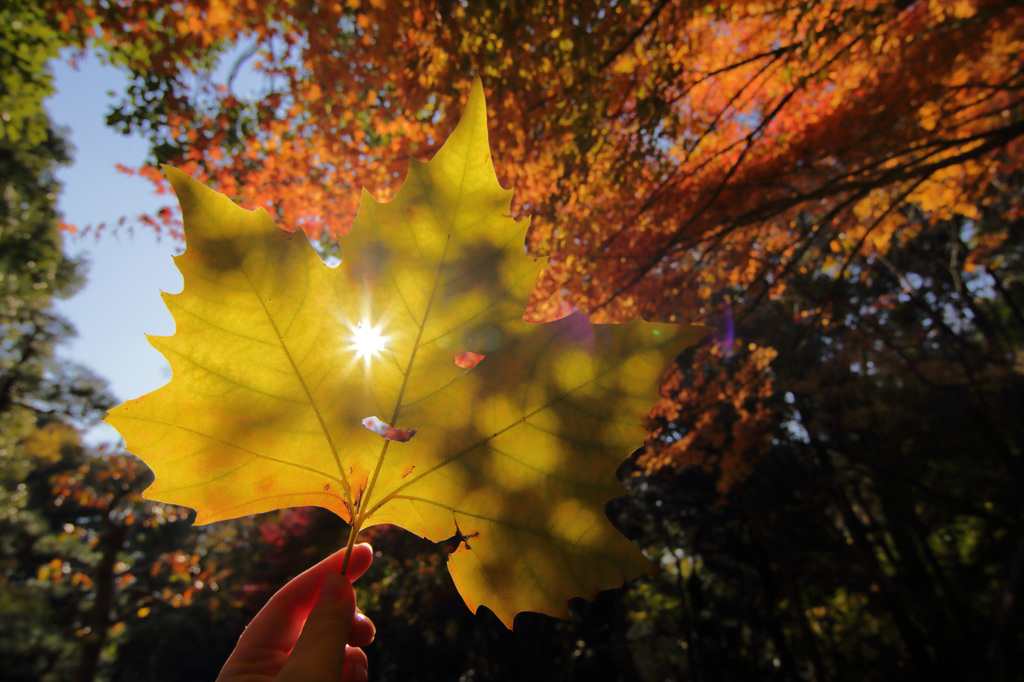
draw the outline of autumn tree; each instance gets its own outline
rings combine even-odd
[[[428,157],[447,133],[474,72],[485,79],[497,123],[492,131],[503,180],[517,187],[515,212],[534,217],[531,248],[552,258],[547,286],[538,289],[536,303],[546,314],[567,303],[615,317],[676,312],[695,317],[706,298],[728,285],[765,287],[776,296],[809,248],[826,248],[839,260],[849,251],[883,254],[914,228],[901,219],[900,205],[917,202],[937,218],[967,211],[1003,169],[1013,166],[1019,150],[1020,7],[1008,2],[853,3],[838,0],[821,3],[611,3],[572,8],[471,3],[187,3],[171,7],[135,2],[131,10],[101,3],[52,3],[65,26],[84,26],[137,75],[129,96],[110,120],[151,135],[156,160],[174,162],[249,205],[266,205],[287,225],[312,235],[347,234],[362,185],[384,195],[396,187],[409,157]],[[226,83],[185,77],[236,43],[243,48]],[[232,90],[241,71],[252,71],[263,85],[253,96]],[[133,62],[128,48],[144,36],[152,41],[152,55]]]
[[[534,316],[548,319],[578,306],[596,319],[660,317],[707,320],[719,330],[668,374],[646,448],[633,463],[639,504],[623,520],[666,571],[629,592],[631,645],[653,657],[672,643],[674,655],[647,662],[647,674],[708,679],[745,675],[791,679],[859,679],[905,669],[907,679],[954,670],[964,678],[1021,679],[1012,653],[1021,647],[1020,371],[1022,330],[1020,264],[1023,9],[1019,3],[990,0],[846,1],[560,3],[207,1],[181,3],[50,0],[45,17],[71,44],[95,46],[134,77],[109,123],[150,137],[153,161],[172,162],[250,207],[265,206],[279,222],[343,251],[362,185],[381,198],[398,187],[410,158],[429,158],[453,127],[473,74],[483,76],[492,112],[491,136],[501,181],[516,188],[513,214],[533,217],[529,249],[551,260],[533,301]],[[226,58],[228,77],[217,83],[210,68]],[[163,182],[153,165],[131,170]],[[150,218],[175,229],[172,212]]]

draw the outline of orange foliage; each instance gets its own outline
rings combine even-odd
[[[413,0],[183,0],[107,4],[92,0],[50,0],[51,14],[83,41],[90,30],[118,62],[174,85],[157,90],[157,101],[137,105],[162,161],[172,163],[249,207],[266,206],[279,223],[314,237],[348,234],[362,185],[382,199],[400,185],[410,158],[429,158],[451,130],[474,75],[482,76],[492,113],[490,134],[500,182],[515,186],[514,215],[533,217],[528,248],[551,259],[530,305],[535,320],[561,316],[576,306],[598,320],[652,319],[689,321],[710,313],[712,296],[746,290],[752,300],[783,295],[789,275],[816,268],[836,278],[859,276],[850,263],[882,258],[921,229],[906,217],[911,205],[933,223],[957,215],[975,218],[1001,176],[1020,167],[1024,148],[1024,4],[1002,0],[923,0],[895,3],[878,0],[760,0],[752,3],[661,0],[597,3],[491,3]],[[232,72],[254,71],[262,88],[254,98],[236,90],[239,80],[181,76],[207,67],[231,43],[246,47]],[[999,234],[974,239],[960,262],[974,269],[999,245]],[[154,165],[136,171],[162,184]],[[175,227],[170,212],[150,222]]]
[[[703,467],[718,473],[718,492],[725,493],[748,474],[751,466],[770,445],[770,428],[779,418],[765,402],[773,393],[770,366],[777,354],[775,350],[735,340],[729,349],[716,342],[700,345],[682,366],[674,365],[663,380],[660,390],[661,398],[651,413],[660,427],[647,438],[644,451],[636,461],[640,468],[648,471],[670,468]]]
[[[56,508],[68,507],[79,512],[80,520],[63,526],[64,538],[82,543],[95,553],[117,551],[119,559],[87,568],[91,574],[75,569],[82,566],[79,559],[57,557],[38,569],[36,578],[59,584],[68,582],[83,593],[94,595],[98,582],[111,583],[119,591],[129,590],[147,573],[151,585],[155,580],[163,584],[159,591],[135,594],[131,600],[138,617],[145,617],[153,606],[161,601],[175,608],[191,605],[200,591],[215,609],[222,601],[208,592],[217,590],[231,572],[216,559],[174,549],[149,560],[137,556],[120,554],[122,542],[129,537],[141,538],[164,526],[186,518],[188,512],[180,508],[146,501],[140,491],[140,481],[148,477],[148,469],[136,457],[125,455],[93,456],[75,467],[62,470],[51,477],[51,505]],[[26,446],[37,446],[32,454],[52,463],[39,448],[62,436],[61,447],[78,443],[77,433],[65,425],[51,425],[38,430],[22,443]],[[88,524],[93,519],[100,519],[100,523]]]
[[[397,187],[410,157],[428,157],[451,129],[473,72],[483,76],[495,114],[492,133],[503,182],[516,184],[516,212],[534,216],[531,248],[552,258],[548,276],[534,300],[540,316],[564,313],[566,302],[606,318],[694,316],[708,295],[729,285],[779,287],[787,268],[808,251],[885,253],[905,225],[897,206],[912,201],[937,220],[957,213],[970,216],[993,176],[1020,161],[1024,9],[1017,2],[928,0],[908,4],[854,0],[705,3],[682,0],[508,7],[488,3],[401,1],[296,3],[270,0],[198,0],[169,4],[155,1],[112,5],[53,0],[65,27],[90,27],[119,60],[167,77],[208,65],[225,43],[252,44],[265,90],[252,102],[207,78],[165,93],[155,135],[181,153],[164,157],[245,204],[267,206],[279,221],[312,236],[347,234],[363,184],[380,198]],[[150,167],[139,171],[162,183]]]

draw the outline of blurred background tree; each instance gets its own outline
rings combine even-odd
[[[379,556],[360,586],[361,602],[381,636],[368,650],[374,679],[869,680],[917,679],[1022,680],[1024,560],[1022,171],[1024,7],[994,0],[691,2],[685,0],[579,3],[191,0],[179,3],[51,0],[9,3],[0,11],[3,328],[0,418],[2,610],[0,647],[10,679],[212,679],[243,624],[277,587],[341,543],[341,522],[318,510],[295,510],[193,530],[185,513],[141,500],[148,473],[126,455],[83,449],[73,432],[110,403],[93,378],[53,360],[52,347],[70,330],[48,310],[51,297],[69,292],[81,276],[62,252],[52,169],[68,155],[39,105],[49,90],[46,65],[60,47],[91,48],[133,76],[108,123],[151,140],[153,165],[129,170],[163,182],[154,162],[172,162],[250,207],[265,206],[284,226],[303,229],[328,254],[343,245],[363,185],[382,198],[398,187],[410,157],[429,157],[451,129],[472,75],[482,75],[490,98],[493,152],[503,184],[516,186],[514,212],[533,217],[530,249],[551,259],[530,308],[538,320],[580,307],[599,319],[654,317],[706,321],[717,330],[666,374],[648,440],[621,469],[631,495],[609,506],[610,515],[663,569],[659,575],[575,604],[570,622],[525,614],[510,634],[490,613],[468,614],[444,569],[446,550],[385,527],[370,532]],[[242,71],[263,85],[253,98],[233,90]],[[174,212],[149,217],[150,225],[175,230]],[[225,83],[211,75],[223,59],[231,63]]]
[[[41,105],[51,90],[48,63],[66,43],[38,3],[14,1],[0,8],[0,349],[0,612],[0,654],[3,680],[93,680],[104,665],[107,679],[116,645],[151,614],[155,622],[166,607],[196,604],[193,593],[218,589],[218,560],[202,548],[228,530],[197,533],[188,527],[186,510],[174,510],[143,501],[138,493],[148,484],[149,472],[132,455],[88,449],[79,441],[79,431],[99,419],[113,403],[102,382],[87,370],[56,358],[53,349],[74,330],[50,309],[53,298],[70,296],[83,281],[84,267],[63,252],[63,225],[54,205],[59,188],[53,170],[70,159],[66,145]],[[221,664],[244,621],[236,621],[214,658],[200,672]],[[222,620],[234,613],[211,597],[190,623],[207,613]],[[206,648],[217,640],[210,627],[202,639]]]

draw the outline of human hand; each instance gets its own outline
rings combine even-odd
[[[346,550],[340,550],[293,579],[273,596],[248,626],[217,678],[218,682],[364,682],[367,678],[367,658],[361,648],[372,642],[375,632],[372,622],[356,609],[354,592],[351,583],[366,571],[372,560],[373,552],[368,544],[354,545],[345,577],[340,574]]]

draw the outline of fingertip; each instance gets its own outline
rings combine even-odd
[[[346,574],[350,581],[354,581],[360,577],[369,567],[372,562],[373,556],[373,551],[371,546],[366,543],[360,543],[352,547]]]
[[[375,637],[375,626],[369,618],[357,610],[349,636],[348,644],[354,647],[362,647],[367,646],[372,643]]]
[[[352,647],[346,647],[341,679],[347,682],[367,682],[368,678],[368,662],[365,653],[360,648]]]

